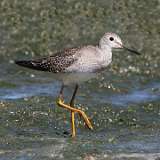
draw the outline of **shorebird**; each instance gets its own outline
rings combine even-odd
[[[69,110],[71,113],[71,126],[72,132],[71,130],[72,137],[76,137],[75,120],[75,113],[77,113],[83,118],[85,123],[89,129],[93,130],[93,127],[88,117],[85,112],[79,109],[75,108],[74,104],[74,100],[78,89],[78,86],[79,82],[88,80],[88,79],[92,78],[102,71],[106,69],[107,66],[111,63],[112,59],[112,49],[115,48],[124,49],[129,51],[138,55],[140,54],[139,52],[128,48],[124,45],[123,44],[121,39],[117,34],[108,32],[104,34],[100,40],[98,45],[97,46],[89,45],[80,47],[72,48],[65,49],[54,54],[53,55],[37,59],[29,60],[21,60],[15,61],[15,63],[21,66],[37,70],[44,71],[48,71],[56,74],[56,78],[58,78],[62,83],[62,84],[57,101],[58,106],[62,107]],[[68,104],[64,102],[63,91],[65,86],[71,84],[71,83],[75,83],[75,88],[69,104]]]

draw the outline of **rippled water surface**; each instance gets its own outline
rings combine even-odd
[[[44,160],[56,159],[61,160],[67,159],[76,160],[121,160],[125,159],[130,160],[158,160],[160,157],[160,64],[160,32],[159,27],[160,3],[158,0],[148,1],[150,0],[142,1],[121,0],[117,1],[109,0],[83,0],[79,1],[71,0],[62,1],[40,0],[23,0],[19,1],[1,0],[0,5],[0,57],[1,55],[0,64],[0,159],[5,160],[29,160],[33,159]],[[142,53],[140,56],[130,54],[126,51],[113,51],[113,61],[106,71],[97,77],[81,84],[76,101],[76,107],[83,109],[91,119],[94,127],[93,131],[88,130],[83,121],[77,116],[76,122],[77,130],[77,136],[74,140],[70,136],[70,114],[65,110],[57,106],[55,102],[61,85],[54,77],[51,73],[38,72],[22,68],[14,64],[14,59],[25,59],[52,54],[59,49],[87,44],[96,44],[104,33],[109,31],[116,32],[123,40],[126,45],[130,47],[135,48]],[[68,102],[73,90],[73,86],[65,88],[65,97]]]

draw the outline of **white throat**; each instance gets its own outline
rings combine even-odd
[[[101,52],[101,54],[103,58],[103,60],[104,60],[106,65],[109,65],[107,64],[111,63],[112,59],[112,48],[110,46],[106,45],[100,45],[99,48]]]

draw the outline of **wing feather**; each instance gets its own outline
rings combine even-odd
[[[25,60],[15,61],[15,63],[21,66],[37,70],[53,72],[55,73],[60,72],[65,72],[65,69],[71,65],[76,61],[77,61],[77,56],[75,56],[79,51],[81,47],[77,47],[79,48],[72,48],[66,49],[62,51],[60,51],[55,54],[54,55],[42,58],[33,60]]]

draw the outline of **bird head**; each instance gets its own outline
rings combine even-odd
[[[106,47],[104,46],[111,48],[109,49],[115,48],[124,49],[131,52],[139,55],[140,53],[132,49],[130,49],[124,45],[123,44],[122,40],[121,39],[117,34],[109,32],[107,32],[107,34],[106,32],[102,38],[101,37],[100,43],[99,45],[104,48]]]

